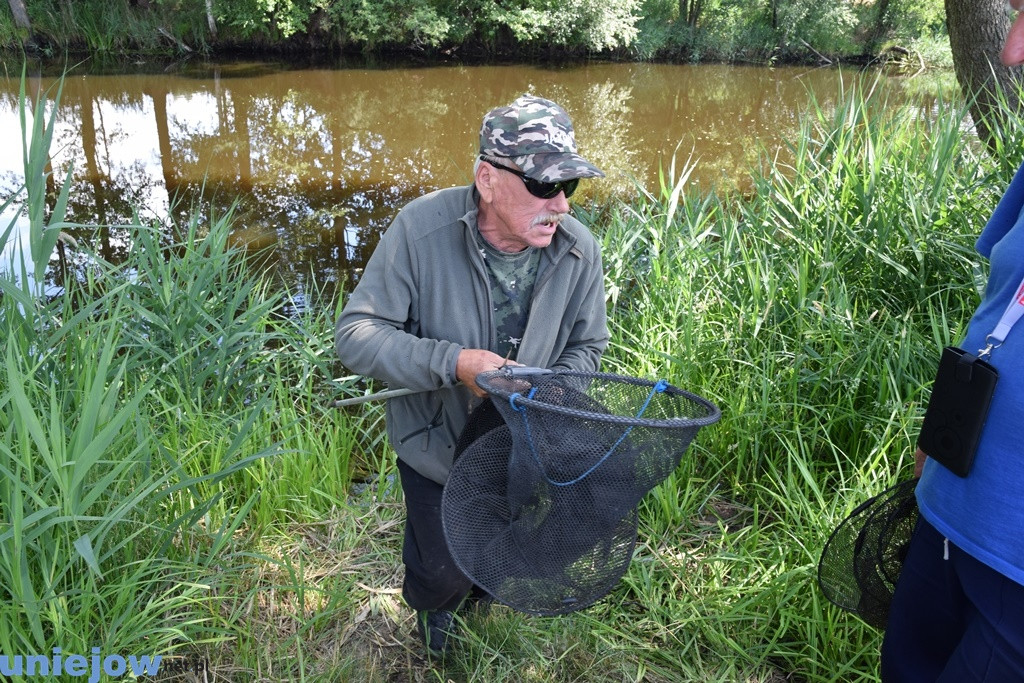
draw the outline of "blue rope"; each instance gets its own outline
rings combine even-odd
[[[548,483],[554,486],[569,486],[581,481],[591,474],[608,459],[632,430],[633,426],[628,427],[606,454],[587,470],[573,480],[562,482],[552,480],[547,474],[539,458],[534,445],[526,412],[526,405],[518,407],[514,401],[522,395],[514,392],[509,398],[512,409],[520,414],[523,420],[526,437],[530,447],[531,454],[535,462],[540,469]],[[649,393],[644,403],[635,417],[640,418],[648,407],[655,394],[664,392],[669,387],[667,380],[661,379],[656,382]],[[533,387],[527,398],[532,399],[538,388]]]

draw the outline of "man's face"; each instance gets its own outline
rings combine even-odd
[[[1018,14],[1013,23],[1007,35],[1001,55],[1001,59],[1004,65],[1009,66],[1013,66],[1024,64],[1024,14]],[[1021,12],[1024,8],[1024,0],[1010,0],[1011,9]]]
[[[517,252],[529,247],[543,248],[549,245],[555,233],[558,224],[569,210],[569,205],[563,191],[549,199],[535,197],[527,189],[522,179],[510,172],[489,165],[485,162],[481,164],[489,192],[481,194],[490,204],[493,231],[485,237],[500,251]]]

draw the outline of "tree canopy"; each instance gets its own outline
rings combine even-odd
[[[849,56],[874,53],[886,41],[903,41],[944,33],[942,0],[839,0],[823,5],[816,0],[520,0],[129,0],[8,0],[11,13],[0,13],[0,42],[6,45],[22,44],[27,36],[36,35],[53,48],[97,51],[258,49],[263,50],[378,52],[399,50],[446,54],[462,51],[479,54],[554,55],[605,54],[630,58],[663,58],[692,61],[779,58],[786,59],[809,55]]]

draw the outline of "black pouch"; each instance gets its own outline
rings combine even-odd
[[[925,414],[918,445],[921,450],[959,476],[966,477],[970,470],[998,378],[998,372],[994,366],[959,348],[946,347],[943,351],[934,383],[931,398]]]

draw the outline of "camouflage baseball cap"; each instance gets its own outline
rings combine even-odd
[[[570,118],[560,106],[549,100],[529,95],[523,95],[507,106],[495,108],[484,116],[480,133],[480,154],[489,157],[501,157],[510,159],[529,177],[544,182],[553,182],[577,178],[604,177],[604,173],[577,153],[573,127]]]

